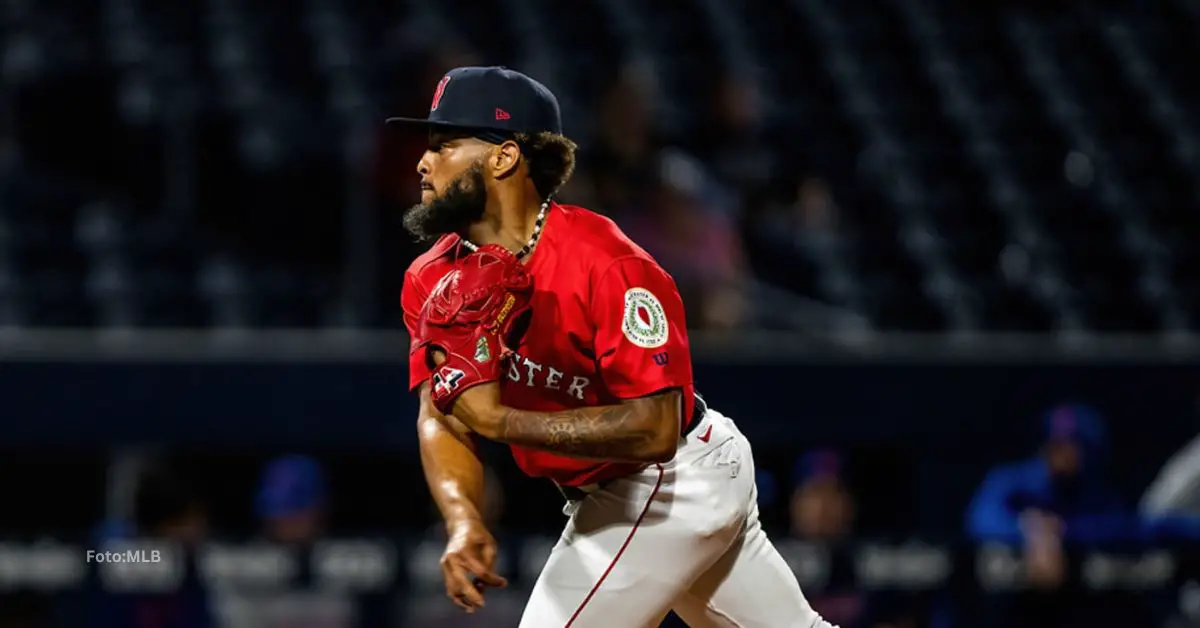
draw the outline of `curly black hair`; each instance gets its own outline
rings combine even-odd
[[[561,135],[546,132],[531,134],[519,133],[513,138],[527,162],[530,177],[541,199],[545,200],[558,191],[570,178],[575,170],[577,145],[571,140]]]

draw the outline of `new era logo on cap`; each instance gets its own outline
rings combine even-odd
[[[452,70],[443,77],[435,87],[428,118],[389,118],[387,122],[458,128],[487,133],[488,136],[501,137],[507,134],[548,132],[562,135],[561,114],[557,99],[549,89],[529,76],[501,66],[485,67],[463,67]]]

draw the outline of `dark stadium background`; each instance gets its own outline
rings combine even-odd
[[[309,456],[324,468],[330,539],[373,539],[391,570],[369,594],[350,596],[367,626],[515,626],[541,545],[562,527],[561,498],[550,483],[521,478],[502,448],[487,451],[505,492],[499,535],[513,556],[514,590],[469,623],[455,616],[435,575],[436,518],[420,473],[398,300],[403,270],[420,249],[399,225],[403,209],[419,198],[415,165],[425,140],[383,128],[386,115],[421,115],[443,71],[466,63],[507,65],[538,77],[559,95],[568,134],[581,145],[579,170],[560,198],[609,214],[676,276],[690,310],[698,388],[713,406],[736,419],[756,445],[765,522],[799,571],[809,564],[789,538],[799,459],[813,449],[837,451],[858,512],[853,539],[834,560],[840,587],[893,614],[851,626],[998,626],[986,563],[964,533],[964,511],[988,468],[1036,453],[1039,417],[1057,403],[1095,406],[1109,425],[1111,486],[1133,507],[1167,460],[1196,434],[1200,402],[1200,81],[1200,5],[1195,2],[945,2],[934,0],[403,0],[0,0],[0,627],[110,625],[96,569],[53,571],[45,547],[98,548],[102,524],[129,519],[140,476],[172,477],[204,506],[211,537],[238,544],[260,534],[254,503],[264,465],[285,453]],[[1087,552],[1072,556],[1070,583],[1024,611],[1029,626],[1200,626],[1194,542],[1169,546],[1169,574],[1096,590],[1081,576]],[[854,552],[868,546],[942,551],[950,570],[919,567],[912,554],[872,581]],[[800,577],[815,600],[823,586],[806,571]],[[1121,547],[1124,556],[1149,556],[1156,546]]]

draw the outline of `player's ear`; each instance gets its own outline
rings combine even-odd
[[[519,147],[516,142],[510,140],[496,146],[492,153],[489,163],[491,167],[494,178],[501,179],[510,176],[516,172],[520,163],[521,157],[521,152]]]

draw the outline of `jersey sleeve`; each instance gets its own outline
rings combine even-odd
[[[405,273],[401,296],[404,323],[411,339],[408,363],[409,369],[409,383],[410,391],[415,391],[422,382],[427,381],[431,373],[425,361],[423,352],[411,349],[417,345],[416,330],[420,312],[428,295],[427,291],[413,272],[409,271]]]
[[[613,262],[598,279],[592,295],[590,308],[596,327],[595,348],[601,377],[609,391],[619,398],[627,399],[645,396],[673,388],[686,388],[692,384],[692,368],[683,303],[673,279],[655,263],[641,257],[626,257]]]

